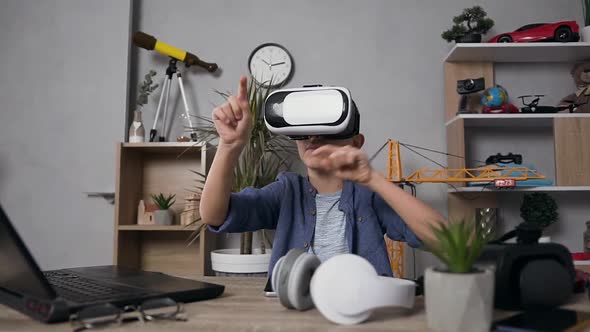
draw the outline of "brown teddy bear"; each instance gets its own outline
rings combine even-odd
[[[571,74],[578,89],[575,93],[570,94],[562,99],[559,105],[561,107],[567,107],[573,105],[573,112],[580,113],[590,113],[590,63],[578,63],[572,69]],[[570,111],[569,109],[565,109],[566,113]]]

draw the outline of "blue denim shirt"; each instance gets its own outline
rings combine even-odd
[[[259,189],[247,188],[230,196],[229,207],[225,222],[219,227],[208,226],[211,231],[235,233],[265,229],[274,229],[275,233],[271,258],[268,271],[270,275],[276,262],[292,248],[309,249],[314,236],[316,216],[315,196],[317,192],[307,178],[295,173],[280,173],[275,182]],[[365,257],[375,268],[379,275],[393,276],[383,234],[394,240],[407,242],[411,247],[419,247],[422,243],[395,211],[377,194],[371,191],[366,187],[353,182],[345,181],[338,208],[346,214],[346,235],[350,252]]]

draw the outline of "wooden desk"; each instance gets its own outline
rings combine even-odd
[[[266,280],[262,278],[226,278],[206,277],[201,280],[225,285],[226,289],[223,295],[218,299],[187,304],[185,306],[188,318],[188,322],[149,322],[145,324],[135,321],[107,331],[123,331],[162,332],[185,331],[197,332],[202,331],[332,331],[340,330],[353,331],[426,331],[427,327],[422,296],[417,299],[414,310],[390,309],[380,309],[373,314],[369,321],[355,326],[338,326],[328,321],[315,309],[303,312],[288,310],[281,306],[278,299],[264,297],[262,290]],[[72,331],[69,323],[54,324],[48,325],[37,322],[7,307],[0,305],[0,331]],[[567,307],[590,312],[590,303],[584,295],[577,295]],[[511,314],[506,312],[496,312],[495,317],[499,318]]]

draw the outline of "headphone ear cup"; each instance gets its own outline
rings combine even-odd
[[[284,260],[284,256],[279,258],[279,259],[275,264],[273,268],[271,279],[271,285],[274,292],[278,292],[278,276],[280,272],[279,272],[282,266]]]
[[[283,260],[281,266],[277,269],[276,282],[276,291],[280,301],[283,306],[290,309],[294,308],[290,301],[288,296],[289,290],[290,285],[289,284],[290,278],[289,277],[292,268],[294,264],[298,257],[306,253],[306,252],[300,249],[292,249],[282,258]]]
[[[317,256],[307,253],[306,253],[299,256],[295,261],[291,269],[289,276],[288,295],[289,301],[295,309],[302,311],[310,309],[314,306],[310,291],[310,285],[311,279],[316,269],[317,269],[321,262]]]
[[[370,310],[357,311],[355,308],[362,302],[371,302],[371,299],[367,299],[367,294],[363,291],[365,283],[371,283],[376,279],[377,275],[375,270],[369,262],[359,256],[350,254],[342,254],[328,259],[319,266],[310,283],[310,292],[316,308],[325,318],[337,324],[346,325],[351,325],[360,323],[369,318],[371,314]]]

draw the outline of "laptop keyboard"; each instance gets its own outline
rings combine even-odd
[[[78,303],[88,303],[106,301],[112,301],[123,298],[139,298],[150,294],[140,289],[129,287],[109,284],[100,282],[63,271],[51,271],[43,273],[58,295],[67,300]]]

